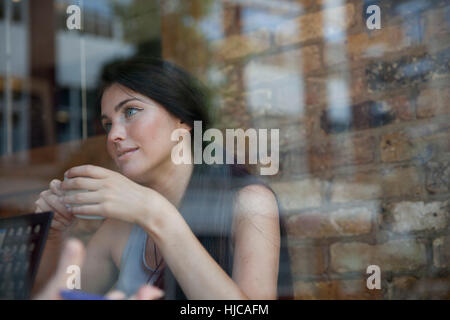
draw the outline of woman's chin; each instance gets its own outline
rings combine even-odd
[[[142,179],[144,171],[142,170],[141,170],[135,166],[127,165],[123,165],[119,167],[122,174],[132,180],[136,181],[136,179],[140,178]]]

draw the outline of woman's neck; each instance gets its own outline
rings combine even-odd
[[[173,205],[178,206],[190,181],[194,166],[191,164],[176,165],[171,161],[169,161],[155,170],[150,181],[145,185],[158,192],[168,199]]]

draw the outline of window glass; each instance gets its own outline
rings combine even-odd
[[[99,95],[102,75],[118,62],[134,57],[160,58],[176,63],[208,87],[210,122],[214,138],[202,140],[226,143],[226,130],[246,129],[242,145],[234,144],[225,148],[247,166],[254,175],[273,189],[279,202],[280,215],[286,224],[286,235],[295,299],[448,299],[450,290],[449,268],[450,124],[449,92],[450,8],[448,1],[304,0],[212,0],[178,1],[99,0],[87,1],[51,0],[0,1],[0,218],[32,212],[41,192],[48,189],[51,179],[62,180],[65,170],[78,165],[92,164],[120,172],[107,150],[107,136],[102,122]],[[79,219],[73,233],[86,243],[104,221]],[[149,140],[158,141],[155,126],[148,125]],[[177,99],[175,88],[163,97]],[[207,218],[197,217],[201,222],[208,227]],[[158,122],[159,135],[166,128]],[[218,157],[219,148],[209,156]],[[130,119],[136,110],[128,110]]]

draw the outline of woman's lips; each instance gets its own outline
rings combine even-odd
[[[136,149],[131,150],[122,154],[123,155],[118,156],[119,161],[120,160],[123,160],[128,158],[140,148],[136,148]]]

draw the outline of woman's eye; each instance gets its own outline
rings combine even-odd
[[[132,116],[140,110],[138,109],[133,107],[129,107],[125,109],[125,116],[128,118]]]
[[[111,129],[111,123],[105,123],[103,126],[105,131],[106,131],[108,134]]]

